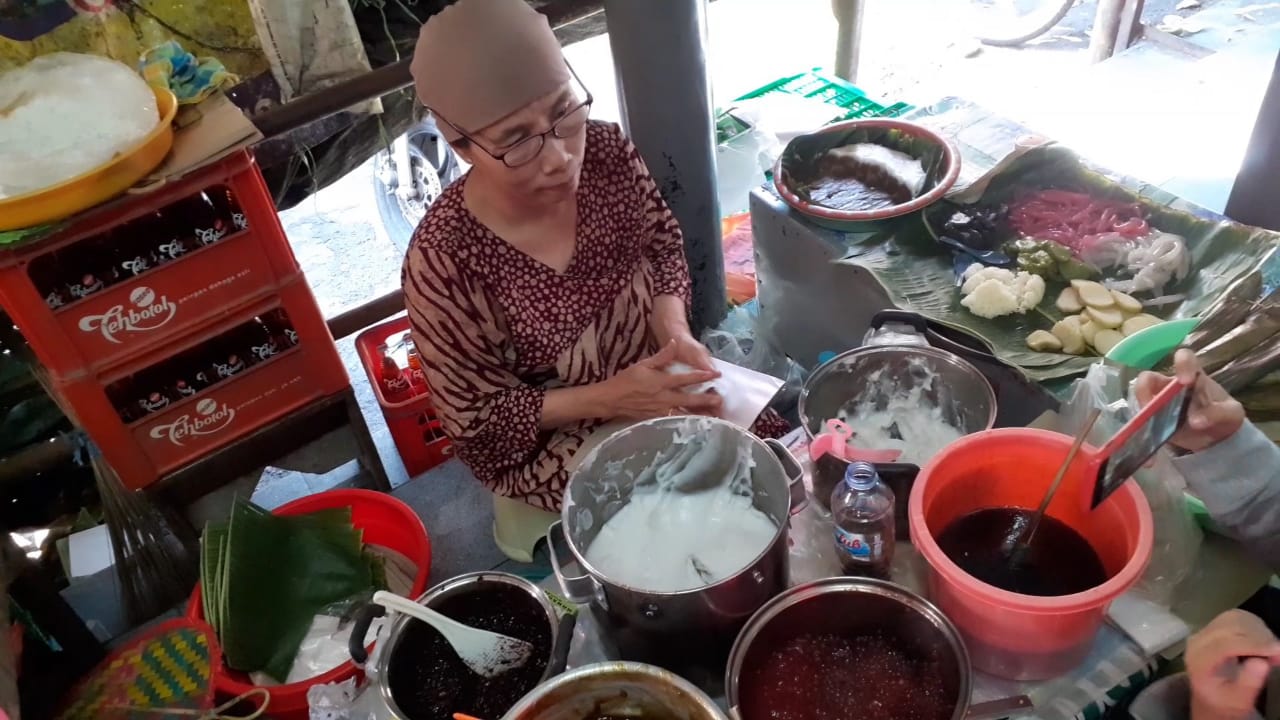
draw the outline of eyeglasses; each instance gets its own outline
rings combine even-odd
[[[586,96],[585,101],[567,111],[552,123],[551,128],[544,132],[528,136],[509,146],[505,151],[497,152],[490,150],[437,112],[436,117],[443,121],[462,137],[478,147],[493,158],[502,161],[508,168],[515,168],[528,164],[538,157],[544,147],[547,136],[552,135],[560,139],[572,138],[582,131],[587,123],[594,98],[577,77],[576,73],[570,68],[573,77]]]

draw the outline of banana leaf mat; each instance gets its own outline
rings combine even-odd
[[[1148,184],[1111,174],[1087,163],[1066,148],[1052,144],[1014,153],[949,197],[942,209],[978,202],[1003,202],[1016,191],[1062,186],[1084,188],[1099,196],[1142,204],[1153,227],[1185,237],[1192,256],[1192,273],[1184,280],[1165,291],[1186,296],[1174,309],[1161,311],[1164,318],[1192,317],[1203,311],[1236,279],[1267,262],[1280,247],[1280,234],[1236,224],[1194,207]],[[862,237],[851,235],[846,255],[837,262],[856,264],[870,271],[895,305],[976,335],[988,344],[998,357],[1021,368],[1032,379],[1041,382],[1078,376],[1099,359],[1095,356],[1076,357],[1057,353],[1033,352],[1026,347],[1025,337],[1036,329],[1048,329],[1062,316],[1053,305],[1058,289],[1051,286],[1037,312],[988,320],[975,316],[960,305],[952,254],[936,242],[923,216],[914,216],[884,232]]]

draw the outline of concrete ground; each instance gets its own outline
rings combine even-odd
[[[874,98],[923,104],[947,95],[963,96],[1008,114],[1036,115],[1025,99],[1033,89],[1048,93],[1086,75],[1088,35],[1096,1],[1082,0],[1050,35],[1021,49],[984,48],[968,37],[960,10],[965,0],[869,0],[858,85]],[[371,163],[366,163],[340,181],[282,215],[287,233],[324,312],[330,316],[397,287],[405,237],[387,237],[375,206]],[[828,0],[718,0],[710,6],[708,64],[718,105],[778,78],[831,64],[837,31]],[[490,537],[492,514],[488,496],[456,460],[412,480],[405,475],[349,337],[338,342],[368,421],[399,496],[422,514],[435,548],[434,581],[466,571],[502,566],[536,577],[548,572],[544,561],[528,567],[506,563]],[[246,478],[236,486],[269,507],[350,478],[324,472],[353,456],[350,439],[337,434],[281,462],[258,478]],[[616,121],[619,116],[607,36],[602,35],[568,46],[565,54],[596,97],[595,117]],[[1235,6],[1200,32],[1215,35],[1218,45],[1227,45],[1237,36],[1230,23],[1240,20],[1238,0],[1148,0],[1144,20],[1153,25],[1169,14],[1190,16],[1219,4]],[[227,498],[225,492],[196,511],[217,514]],[[1068,103],[1089,106],[1091,98],[1081,95]],[[1057,112],[1042,116],[1042,120],[1064,117]]]

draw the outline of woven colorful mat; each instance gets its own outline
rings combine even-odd
[[[180,715],[192,714],[197,716],[210,709],[213,703],[212,669],[221,661],[221,653],[212,629],[202,623],[183,619],[163,623],[114,653],[95,668],[69,695],[58,720],[154,720],[165,710]]]

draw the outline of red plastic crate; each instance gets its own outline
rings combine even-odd
[[[245,308],[214,325],[169,344],[167,358],[196,347],[256,317],[283,308],[298,336],[298,345],[157,412],[128,424],[122,420],[108,396],[107,387],[116,381],[139,373],[164,360],[153,358],[135,361],[104,376],[68,382],[54,380],[54,389],[127,486],[135,489],[145,487],[166,475],[318,399],[341,391],[350,385],[348,376],[309,288],[300,278],[280,289],[279,295]]]
[[[380,349],[391,336],[409,331],[408,317],[400,317],[366,330],[356,338],[355,346],[409,477],[416,476],[448,460],[453,455],[453,447],[434,411],[429,394],[424,393],[400,402],[391,402],[384,396],[379,378],[382,361]]]
[[[235,308],[271,295],[277,288],[299,276],[301,272],[282,229],[271,197],[251,155],[242,152],[127,204],[105,218],[95,218],[93,226],[76,226],[37,244],[0,254],[0,301],[52,376],[63,382],[76,380],[148,354],[198,326],[216,320]],[[140,221],[167,209],[172,220],[179,217],[180,204],[211,188],[226,188],[234,198],[249,229],[226,228],[230,235],[115,285],[56,309],[49,308],[30,275],[33,263],[51,263],[50,253],[73,256],[78,244],[102,246],[104,237],[127,235],[132,221]]]

